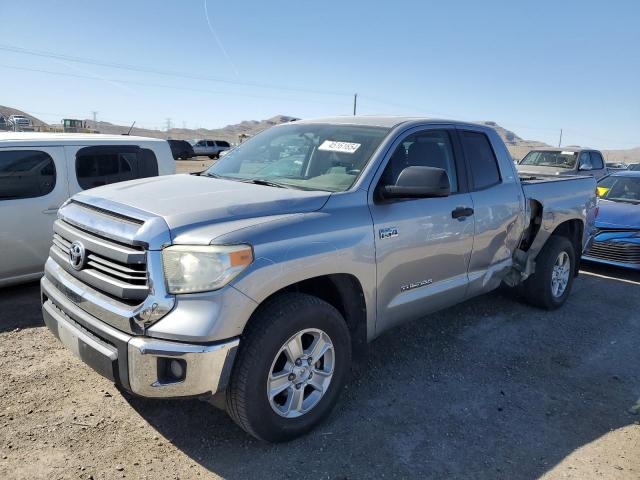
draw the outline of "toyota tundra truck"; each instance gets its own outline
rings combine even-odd
[[[505,285],[520,292],[532,305],[555,310],[566,302],[579,269],[580,258],[591,237],[596,205],[596,185],[593,177],[520,177],[506,148],[495,130],[483,125],[414,118],[356,116],[303,121],[275,126],[245,142],[203,173],[139,179],[92,189],[75,195],[59,211],[41,285],[43,318],[52,333],[79,358],[125,390],[142,397],[198,397],[224,407],[237,424],[254,437],[268,441],[286,441],[309,431],[329,414],[349,376],[353,364],[365,358],[368,343],[393,326],[419,318]]]

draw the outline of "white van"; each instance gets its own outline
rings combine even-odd
[[[0,132],[0,287],[36,279],[41,277],[51,242],[52,228],[58,208],[72,195],[82,190],[117,182],[134,179],[175,173],[175,163],[166,140],[120,135],[33,133]]]

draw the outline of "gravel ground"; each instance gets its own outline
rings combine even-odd
[[[186,173],[199,172],[204,170],[214,163],[215,163],[215,160],[212,160],[207,157],[195,157],[190,160],[184,160],[176,161],[176,173]]]
[[[578,278],[567,306],[553,313],[532,309],[496,292],[386,333],[372,344],[367,369],[350,383],[332,417],[312,434],[287,444],[271,445],[253,440],[236,427],[224,413],[201,401],[155,401],[130,398],[73,357],[43,326],[40,314],[38,285],[34,284],[0,291],[0,471],[0,478],[231,478],[440,478],[517,479],[521,478],[640,479],[640,366],[638,348],[640,341],[640,275],[592,267]]]

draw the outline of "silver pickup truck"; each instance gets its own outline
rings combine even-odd
[[[561,306],[569,295],[581,255],[590,240],[596,205],[594,178],[520,178],[505,146],[493,129],[473,124],[399,117],[343,117],[291,123],[271,128],[242,144],[202,174],[150,178],[101,187],[74,195],[59,211],[42,287],[42,308],[47,327],[82,360],[129,392],[145,397],[199,397],[224,406],[233,419],[252,436],[269,441],[283,441],[305,433],[329,414],[349,376],[351,364],[364,358],[367,343],[391,327],[488,292],[503,284],[518,290],[533,304],[549,310]]]

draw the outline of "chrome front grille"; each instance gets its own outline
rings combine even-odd
[[[634,264],[640,264],[640,244],[606,241],[594,241],[587,255],[590,257],[614,262]]]
[[[53,244],[49,255],[67,272],[81,281],[101,292],[130,304],[140,303],[149,295],[149,284],[145,250],[141,247],[125,244],[101,237],[59,219],[54,224]],[[85,259],[83,268],[77,270],[72,266],[70,258],[70,247],[73,242],[80,242],[85,250]]]

